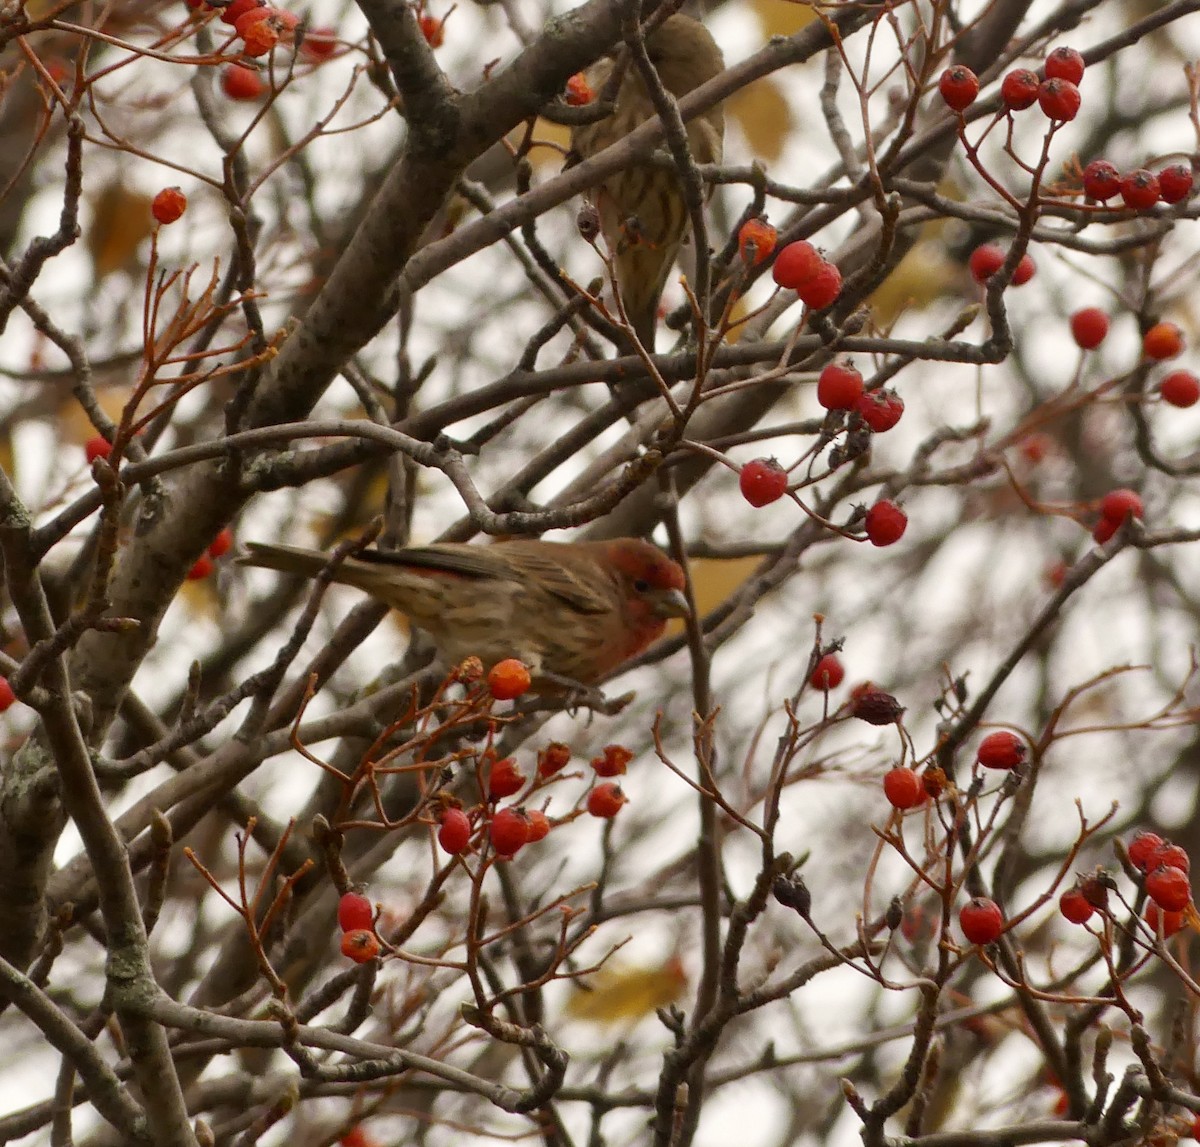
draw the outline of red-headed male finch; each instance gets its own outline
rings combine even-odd
[[[480,545],[445,543],[389,551],[365,550],[338,567],[334,580],[357,587],[404,614],[432,638],[446,664],[457,665],[470,656],[479,656],[486,668],[513,656],[526,663],[533,676],[591,687],[662,635],[667,619],[687,614],[683,569],[655,546],[639,539],[623,538],[605,541],[561,543],[523,539]],[[241,563],[314,577],[330,560],[324,552],[250,542]]]
[[[688,225],[688,212],[676,171],[639,162],[614,173],[589,194],[599,213],[603,237],[614,258],[617,283],[627,316],[640,342],[652,353],[659,301]],[[693,18],[676,13],[645,38],[645,48],[666,91],[678,99],[719,74],[724,68],[723,54],[707,29]],[[645,85],[635,66],[631,62],[621,81],[610,117],[573,129],[571,149],[583,159],[591,158],[657,114]],[[685,126],[689,149],[697,163],[720,163],[723,153],[724,117],[719,105],[690,120]],[[599,61],[586,73],[591,90],[600,93],[616,62],[608,58]]]

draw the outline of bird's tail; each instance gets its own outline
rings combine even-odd
[[[330,555],[324,552],[291,546],[254,542],[246,542],[246,552],[237,559],[240,564],[311,577],[317,576],[329,563]],[[333,581],[358,588],[388,601],[395,595],[390,592],[397,579],[393,567],[369,564],[351,557],[341,563],[333,576]]]

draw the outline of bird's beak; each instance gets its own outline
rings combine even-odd
[[[679,589],[673,589],[655,591],[652,595],[652,606],[655,614],[659,617],[665,619],[687,617],[690,612],[686,597]]]

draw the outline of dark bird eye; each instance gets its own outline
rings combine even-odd
[[[643,578],[638,578],[633,583],[634,589],[639,593],[645,593],[649,591],[651,587],[649,582]]]

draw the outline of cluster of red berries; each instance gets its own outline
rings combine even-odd
[[[378,957],[381,947],[374,926],[374,907],[366,897],[356,892],[346,892],[340,898],[338,908],[338,924],[342,931],[341,950],[344,955],[357,963],[366,963]]]
[[[872,433],[885,433],[899,423],[904,411],[904,402],[895,391],[887,388],[866,389],[862,375],[851,362],[834,361],[826,365],[818,377],[817,399],[821,406],[828,410],[852,411]]]
[[[1093,539],[1099,544],[1107,542],[1127,519],[1132,518],[1142,519],[1144,515],[1144,508],[1142,500],[1136,492],[1125,488],[1120,488],[1107,493],[1099,502],[1100,518],[1092,532]]]
[[[1194,179],[1191,165],[1183,163],[1172,164],[1155,173],[1143,167],[1124,173],[1108,160],[1101,159],[1088,162],[1082,173],[1082,188],[1087,198],[1103,204],[1119,195],[1124,206],[1132,210],[1145,211],[1161,202],[1170,206],[1186,199],[1192,194]]]
[[[187,580],[202,580],[210,576],[215,568],[215,561],[225,555],[232,547],[234,541],[232,530],[226,527],[219,532],[207,548],[206,552],[198,559],[187,575]]]
[[[987,243],[976,248],[971,254],[968,261],[968,268],[975,281],[981,284],[985,283],[1002,268],[1008,256],[1007,249],[995,243]],[[1012,286],[1019,287],[1030,281],[1036,273],[1036,264],[1027,251],[1021,257],[1012,273],[1010,281]]]
[[[1176,357],[1185,351],[1186,343],[1182,330],[1173,322],[1161,321],[1148,328],[1143,336],[1142,347],[1144,356],[1154,361],[1162,361]],[[1070,318],[1070,327],[1073,338],[1081,349],[1088,350],[1096,349],[1105,339],[1109,330],[1110,320],[1106,313],[1097,307],[1087,307],[1074,312]],[[1193,372],[1181,369],[1170,372],[1159,382],[1159,391],[1163,400],[1171,405],[1184,408],[1194,405],[1200,400],[1200,379]]]
[[[825,259],[811,243],[801,240],[786,245],[778,254],[772,268],[773,277],[778,286],[796,291],[802,302],[812,310],[821,310],[833,304],[839,296],[842,285],[842,277],[836,265]]]
[[[1081,105],[1081,97],[1078,86],[1084,76],[1085,64],[1080,52],[1068,47],[1058,47],[1048,54],[1044,61],[1044,79],[1030,69],[1016,69],[1006,74],[1001,84],[1000,96],[1007,113],[1023,111],[1036,104],[1051,121],[1064,122],[1074,119]],[[954,65],[944,71],[939,79],[938,87],[942,98],[949,107],[960,113],[975,102],[981,89],[978,78],[971,69],[963,65]]]

